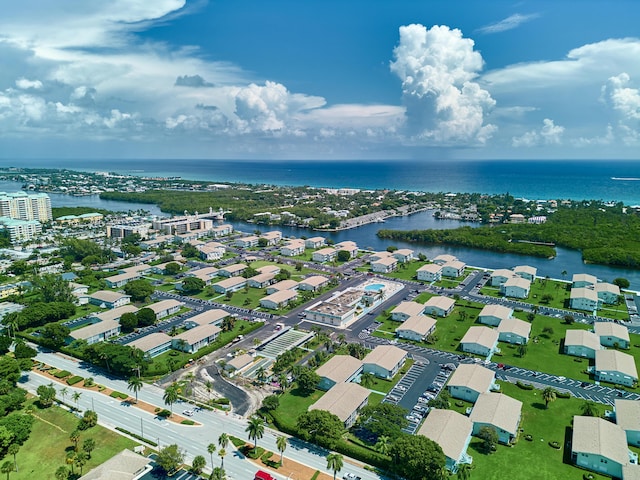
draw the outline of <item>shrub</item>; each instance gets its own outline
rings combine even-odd
[[[273,455],[273,452],[269,451],[265,451],[263,455],[260,457],[263,462],[265,462],[269,460]]]
[[[237,448],[244,446],[246,443],[245,441],[237,437],[233,436],[230,435],[229,438],[232,444]]]
[[[55,377],[60,379],[65,378],[69,376],[71,376],[71,372],[70,372],[66,370],[60,370],[52,374],[55,376]]]
[[[193,425],[196,423],[192,420],[186,419],[181,421],[181,424],[186,425]]]
[[[222,397],[221,398],[217,398],[212,400],[213,405],[214,404],[223,405],[228,405],[230,404],[230,400],[228,398]]]
[[[519,381],[517,381],[516,384],[518,387],[524,390],[533,390],[534,388],[535,387],[531,384],[524,383]]]
[[[166,409],[161,409],[157,414],[158,417],[166,418],[170,416],[171,416],[171,411]]]
[[[266,450],[262,447],[254,448],[255,447],[249,445],[245,445],[244,449],[241,449],[242,453],[249,458],[253,460],[255,460],[261,457],[261,456],[265,451]]]
[[[74,385],[78,383],[83,380],[83,377],[76,375],[75,375],[69,378],[65,380],[68,385]]]
[[[146,443],[154,447],[158,445],[155,441],[147,439],[139,435],[129,431],[121,427],[115,427],[115,429],[126,434],[130,436]]]
[[[566,399],[571,398],[572,394],[568,391],[565,392],[556,392],[556,398],[561,398]]]
[[[110,395],[111,397],[115,398],[119,398],[125,400],[129,397],[128,396],[127,394],[116,391],[112,391]]]
[[[555,441],[551,441],[550,443],[549,441],[549,446],[550,446],[555,449],[560,449],[561,447],[559,443],[560,442]]]
[[[320,472],[321,471],[316,471],[312,477],[311,476],[311,480],[317,480],[318,476],[319,478]]]

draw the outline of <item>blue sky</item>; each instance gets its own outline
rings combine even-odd
[[[640,1],[573,0],[497,1],[263,0],[112,0],[108,2],[69,0],[24,0],[3,6],[0,29],[0,158],[129,158],[420,159],[621,158],[638,159],[640,137]]]

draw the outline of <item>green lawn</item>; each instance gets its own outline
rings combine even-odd
[[[317,390],[306,396],[305,396],[301,390],[297,388],[293,389],[283,394],[279,398],[280,401],[278,409],[274,412],[274,416],[277,416],[281,423],[288,426],[292,429],[296,427],[298,415],[308,411],[309,406],[316,402],[325,392]]]
[[[403,264],[399,263],[396,271],[386,274],[384,276],[406,280],[416,280],[416,271],[426,263],[416,260],[415,260]]]
[[[513,480],[544,480],[571,479],[579,480],[586,471],[564,462],[571,454],[563,449],[557,450],[549,446],[549,441],[556,441],[563,445],[571,436],[570,426],[574,415],[579,415],[583,401],[576,399],[558,399],[546,409],[539,390],[526,391],[502,381],[501,386],[504,393],[523,402],[521,427],[524,431],[515,446],[509,447],[500,445],[495,453],[488,455],[480,450],[480,441],[474,438],[471,443],[468,452],[473,458],[472,478],[486,480],[502,480],[506,478]],[[523,438],[525,434],[532,435],[532,440],[528,441]],[[610,478],[593,473],[596,479]]]
[[[11,473],[10,480],[16,480],[51,479],[55,478],[55,471],[61,466],[65,466],[66,452],[73,447],[68,437],[78,424],[78,418],[66,411],[57,407],[41,410],[34,407],[33,411],[34,419],[33,427],[30,437],[21,448],[17,456],[18,472]],[[92,457],[83,468],[83,474],[107,460],[125,448],[131,449],[139,443],[117,434],[100,426],[96,426],[81,433],[79,445],[87,438],[93,438],[96,443],[96,448],[92,453]]]

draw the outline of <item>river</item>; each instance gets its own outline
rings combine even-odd
[[[318,232],[303,228],[287,227],[266,227],[243,222],[230,222],[236,230],[248,232],[278,229],[286,236],[300,237],[323,236],[338,242],[346,240],[355,241],[362,249],[383,250],[392,244],[400,248],[409,248],[430,258],[444,253],[454,255],[467,264],[491,269],[508,268],[524,264],[536,267],[540,276],[563,279],[562,272],[567,272],[566,278],[570,279],[573,273],[587,273],[609,282],[618,277],[625,277],[630,281],[632,290],[640,291],[640,270],[624,269],[592,264],[584,264],[579,251],[556,247],[557,256],[552,259],[498,253],[463,247],[422,245],[379,239],[376,234],[379,229],[399,229],[404,230],[436,228],[441,229],[450,229],[465,225],[475,226],[479,224],[450,220],[436,220],[430,210],[408,216],[388,218],[384,223],[373,223],[353,229],[336,232]],[[61,194],[50,194],[53,207],[87,206],[92,208],[116,211],[128,211],[145,210],[156,215],[164,215],[156,205],[105,200],[96,195],[78,197]],[[17,182],[0,181],[0,191],[17,191],[22,186]]]

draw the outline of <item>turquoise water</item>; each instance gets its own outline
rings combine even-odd
[[[367,285],[364,289],[366,291],[378,291],[383,289],[385,285],[381,284],[369,284],[371,285]]]

